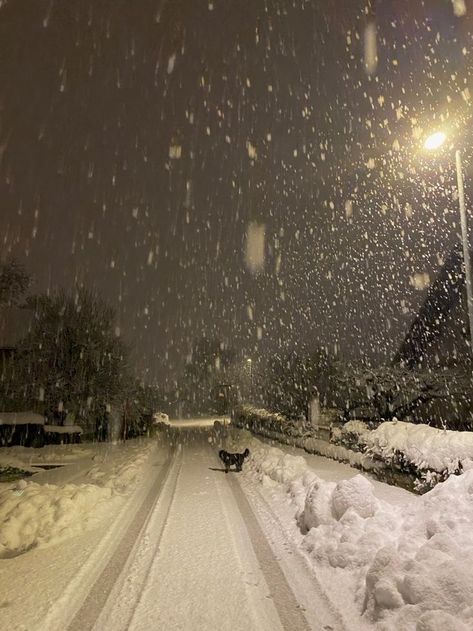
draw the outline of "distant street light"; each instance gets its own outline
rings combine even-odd
[[[457,179],[457,184],[461,225],[463,256],[466,284],[468,313],[470,333],[470,353],[473,353],[473,296],[471,274],[471,269],[470,254],[468,242],[467,216],[466,211],[464,193],[464,186],[461,153],[459,149],[455,149],[455,159]],[[424,148],[431,151],[438,149],[443,145],[447,137],[444,132],[438,131],[427,137],[424,143]]]

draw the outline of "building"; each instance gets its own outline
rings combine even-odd
[[[427,296],[394,358],[394,364],[402,364],[410,368],[426,368],[438,366],[450,367],[471,365],[470,339],[466,296],[465,277],[463,266],[463,255],[460,245],[450,252],[436,279],[429,289]]]
[[[460,246],[451,251],[428,292],[426,298],[393,360],[394,365],[401,365],[417,371],[421,380],[429,381],[429,375],[444,378],[447,396],[432,399],[413,414],[413,421],[427,422],[452,429],[473,430],[473,367],[467,305],[465,276],[462,250]]]

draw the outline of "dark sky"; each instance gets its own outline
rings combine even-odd
[[[84,284],[98,289],[117,309],[122,334],[134,344],[136,365],[151,378],[177,374],[194,341],[206,334],[223,340],[243,354],[266,358],[283,346],[303,340],[350,358],[368,355],[378,359],[391,354],[403,336],[439,266],[459,234],[451,152],[430,160],[418,151],[419,139],[434,125],[450,125],[463,142],[469,194],[471,128],[469,90],[472,71],[473,2],[466,0],[466,15],[455,16],[452,0],[379,0],[371,5],[355,0],[206,0],[74,0],[0,0],[0,185],[2,256],[17,256],[35,277],[35,291]],[[245,234],[250,220],[265,224],[265,270],[256,276],[245,268]],[[378,66],[374,75],[366,74],[363,35],[371,20],[377,25]]]

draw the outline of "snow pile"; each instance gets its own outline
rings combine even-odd
[[[388,631],[428,631],[473,629],[473,470],[451,477],[420,498],[415,498],[400,514],[399,509],[375,497],[372,483],[361,475],[337,483],[324,481],[308,468],[303,458],[285,454],[279,449],[265,447],[253,438],[250,445],[251,455],[246,466],[246,474],[263,482],[279,483],[288,494],[294,507],[294,537],[302,537],[301,546],[314,566],[326,568],[332,578],[333,588],[339,592],[344,586],[349,593],[354,593],[359,610],[366,620],[376,624],[376,628]]]
[[[372,431],[363,433],[361,439],[372,454],[377,456],[386,461],[391,460],[400,451],[407,459],[419,469],[430,469],[440,473],[444,471],[452,472],[457,470],[459,461],[465,470],[473,466],[473,432],[461,432],[437,429],[426,425],[418,425],[398,421],[382,423],[378,428]]]
[[[251,461],[253,465],[258,464],[254,469],[257,473],[259,479],[264,482],[269,479],[279,483],[286,483],[302,475],[305,471],[307,467],[306,463],[303,457],[298,457],[287,454],[276,448],[261,449],[256,448],[258,452]]]
[[[15,487],[4,490],[0,495],[0,558],[11,557],[38,546],[50,545],[75,536],[93,527],[121,503],[121,496],[130,492],[137,480],[151,449],[151,444],[144,446],[135,445],[102,456],[87,474],[88,483],[80,484],[68,484],[61,486],[49,484],[42,485],[31,481],[20,480]]]

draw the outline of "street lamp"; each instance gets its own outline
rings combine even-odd
[[[435,150],[442,146],[447,138],[444,132],[439,131],[434,133],[427,137],[424,143],[424,148],[428,150]]]
[[[470,333],[470,353],[473,353],[473,296],[471,276],[471,266],[468,239],[467,219],[464,194],[464,186],[462,166],[461,153],[459,149],[455,149],[455,159],[457,179],[457,184],[461,225],[463,256],[466,284],[468,313]],[[444,143],[447,138],[445,132],[437,131],[426,138],[424,144],[424,148],[431,151],[440,148]]]

